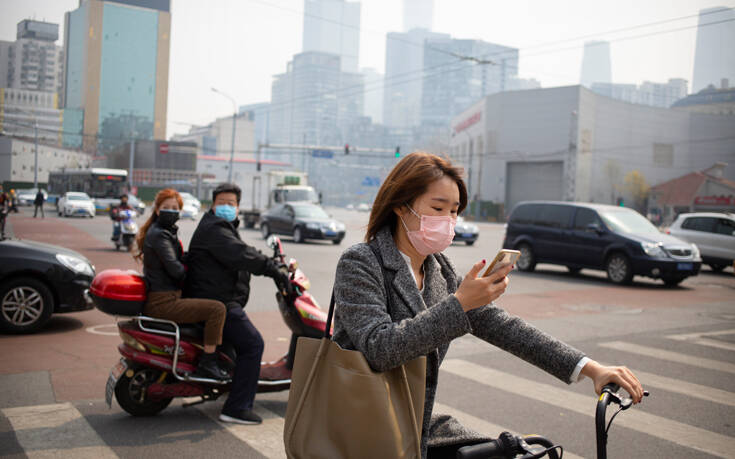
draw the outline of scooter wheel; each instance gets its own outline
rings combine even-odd
[[[134,416],[151,416],[157,414],[168,406],[171,402],[173,398],[167,398],[159,400],[150,400],[147,396],[147,388],[159,379],[162,372],[163,371],[151,368],[131,368],[122,375],[116,384],[115,389],[115,395],[119,405],[128,413]],[[130,370],[134,373],[129,377]]]

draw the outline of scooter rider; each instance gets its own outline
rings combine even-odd
[[[184,297],[215,299],[223,302],[228,309],[223,332],[223,341],[232,344],[237,355],[231,391],[219,417],[220,421],[244,424],[259,424],[263,421],[252,409],[257,387],[261,361],[264,345],[261,335],[246,315],[244,309],[249,297],[251,274],[273,277],[279,286],[289,287],[288,277],[272,259],[242,241],[238,232],[239,221],[237,215],[241,194],[240,188],[233,184],[223,184],[214,189],[212,208],[204,214],[191,239],[187,260],[189,269],[184,289]]]
[[[132,206],[128,205],[128,198],[127,194],[120,195],[120,203],[118,206],[111,208],[110,213],[110,217],[113,221],[113,233],[111,239],[113,241],[117,240],[120,236],[121,232],[120,222],[124,219],[120,214],[121,211],[126,210],[133,210]]]

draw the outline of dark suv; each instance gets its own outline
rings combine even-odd
[[[616,206],[582,203],[533,201],[520,203],[513,209],[508,222],[503,247],[520,250],[521,255],[515,266],[522,271],[532,271],[537,263],[565,264],[573,274],[584,268],[605,270],[610,280],[617,284],[631,283],[634,274],[663,280],[666,285],[676,285],[688,277],[698,274],[701,266],[700,253],[696,246],[662,233],[643,216],[631,209]]]

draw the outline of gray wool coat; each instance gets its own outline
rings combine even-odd
[[[424,263],[424,291],[419,291],[406,262],[396,247],[390,229],[386,227],[380,230],[372,243],[379,249],[383,259],[383,268],[394,273],[392,285],[386,286],[377,258],[368,245],[363,243],[352,246],[343,253],[337,267],[334,291],[336,305],[333,340],[343,348],[362,352],[374,371],[384,371],[401,365],[421,355],[427,356],[426,390],[421,448],[422,457],[426,457],[428,447],[471,442],[490,439],[463,426],[451,416],[436,414],[433,410],[439,374],[439,368],[452,340],[470,333],[529,362],[567,383],[577,364],[584,354],[492,304],[465,313],[454,294],[461,280],[451,262],[442,254],[428,256]],[[388,315],[386,299],[390,294],[392,310]]]

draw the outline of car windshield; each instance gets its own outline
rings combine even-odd
[[[328,214],[321,208],[316,206],[294,206],[295,217],[306,218],[312,218],[325,219],[329,218]]]
[[[81,201],[89,201],[90,199],[91,198],[87,195],[68,195],[67,198],[68,200]]]
[[[644,217],[636,212],[628,210],[621,210],[619,211],[603,211],[599,213],[605,224],[615,232],[623,233],[656,234],[660,231],[649,221]]]

